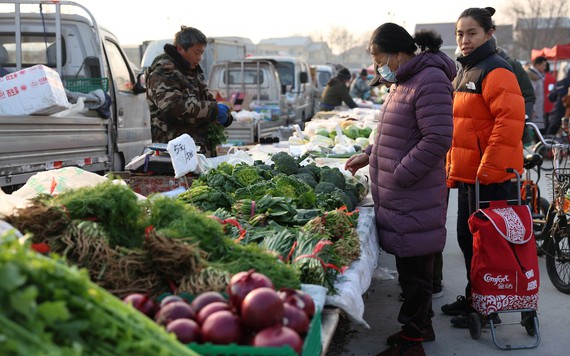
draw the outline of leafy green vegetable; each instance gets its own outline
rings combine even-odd
[[[255,183],[262,179],[258,172],[258,169],[252,166],[245,164],[241,164],[235,166],[232,174],[243,187],[245,187]]]
[[[0,235],[0,275],[2,279],[0,286],[0,354],[5,355],[147,355],[194,355],[196,354],[142,313],[118,299],[89,280],[86,270],[69,267],[60,260],[52,259],[36,253],[26,245],[22,245],[13,232],[9,231]]]
[[[219,208],[224,208],[229,209],[233,202],[231,195],[225,192],[209,186],[198,186],[196,187],[192,186],[192,187],[179,195],[177,198],[187,203],[190,203],[198,207],[204,211],[213,211]]]
[[[72,219],[80,219],[98,221],[108,233],[110,246],[139,247],[143,244],[144,227],[140,220],[142,213],[136,194],[128,187],[109,180],[92,187],[85,187],[66,191],[53,198],[53,202],[64,207]]]

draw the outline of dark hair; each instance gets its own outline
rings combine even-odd
[[[461,18],[468,17],[472,17],[487,33],[492,29],[497,29],[492,20],[492,15],[496,12],[494,8],[490,7],[484,8],[469,8],[463,11],[459,17],[458,22]]]
[[[539,56],[535,58],[532,63],[533,63],[533,65],[541,64],[545,62],[548,64],[547,59],[547,58],[543,56]]]
[[[175,34],[173,45],[175,46],[180,45],[186,50],[191,47],[197,44],[201,44],[205,46],[207,45],[207,39],[205,35],[199,30],[195,28],[191,27],[181,26],[181,30]]]
[[[429,30],[422,30],[416,33],[413,38],[403,27],[393,23],[385,23],[377,28],[373,33],[369,42],[369,52],[375,54],[379,52],[390,53],[403,52],[409,54],[414,54],[418,47],[423,51],[437,52],[441,46],[443,42],[440,35],[433,31]]]

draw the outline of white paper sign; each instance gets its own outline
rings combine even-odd
[[[170,154],[175,173],[175,178],[179,178],[195,170],[197,166],[197,155],[195,142],[188,134],[184,134],[168,142],[167,147],[167,152]]]

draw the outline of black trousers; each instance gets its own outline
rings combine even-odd
[[[468,299],[471,297],[470,276],[471,263],[473,255],[473,237],[470,231],[468,223],[468,219],[477,209],[476,205],[475,186],[474,184],[459,183],[458,188],[457,234],[458,243],[464,256],[466,269],[467,281],[467,285],[465,291],[465,295]],[[501,200],[509,199],[509,193],[511,184],[510,180],[502,183],[486,185],[480,185],[480,201]],[[489,204],[480,204],[483,209]]]
[[[402,329],[405,336],[412,338],[421,338],[424,329],[431,324],[431,320],[434,315],[432,308],[433,268],[434,253],[429,255],[413,257],[396,257],[396,265],[398,273],[398,277],[404,298],[398,317],[398,321],[403,325]]]

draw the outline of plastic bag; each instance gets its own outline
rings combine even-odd
[[[253,157],[243,150],[239,150],[236,146],[232,146],[228,151],[226,155],[215,157],[208,158],[203,155],[199,154],[198,157],[198,173],[201,174],[209,172],[212,169],[217,168],[220,163],[226,162],[230,164],[235,165],[242,163],[249,165],[253,165],[254,161]]]

